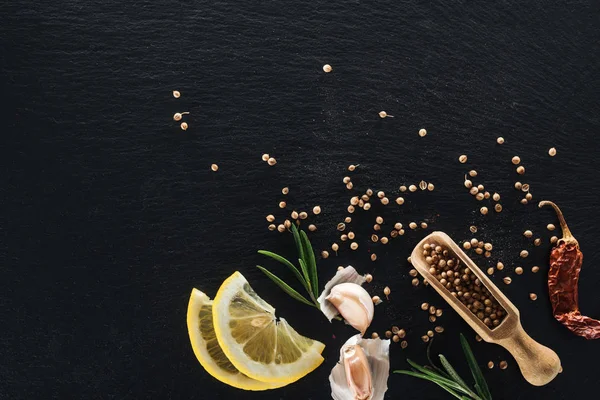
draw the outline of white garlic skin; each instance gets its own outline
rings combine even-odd
[[[374,312],[374,306],[371,298],[367,291],[359,285],[354,283],[342,283],[333,287],[326,299],[333,304],[349,325],[360,331],[363,336],[370,325],[373,318]]]
[[[362,348],[358,345],[346,345],[343,347],[344,367],[348,386],[353,393],[354,400],[370,400],[373,395],[373,387],[370,366],[366,356]]]

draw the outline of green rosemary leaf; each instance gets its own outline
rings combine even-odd
[[[319,296],[318,287],[318,279],[317,272],[316,261],[313,249],[311,244],[306,233],[301,230],[300,233],[304,250],[307,265],[314,296],[317,297]]]
[[[302,283],[305,288],[308,286],[306,282],[298,270],[298,268],[292,264],[289,260],[281,256],[266,250],[259,250],[258,253],[269,257],[287,266],[295,275],[298,280]]]
[[[480,369],[469,345],[463,334],[461,334],[460,337],[461,344],[464,352],[473,377],[475,380],[476,385],[475,386],[479,395],[485,400],[491,400],[492,397],[487,384]]]
[[[473,393],[469,387],[460,376],[448,361],[443,354],[439,354],[439,358],[442,365],[454,382],[462,386],[466,390],[470,392],[470,396],[476,399],[481,399],[474,393]]]
[[[257,265],[257,269],[258,268],[262,271],[275,283],[283,290],[289,295],[293,298],[299,301],[311,306],[316,307],[316,305],[312,303],[284,282],[279,278],[261,266]]]
[[[292,232],[294,239],[295,244],[297,249],[299,258],[303,260],[306,264],[306,257],[305,253],[300,236],[298,229],[297,229],[295,224],[292,224]]]
[[[431,378],[434,379],[456,391],[461,392],[467,395],[472,396],[473,392],[467,388],[463,388],[460,384],[450,379],[444,377],[438,373],[417,364],[408,359],[406,360],[411,366],[424,375],[426,375]],[[474,400],[480,400],[482,399],[476,398]]]
[[[431,376],[425,374],[412,371],[402,370],[397,370],[393,373],[403,374],[411,376],[430,381],[437,384],[439,386],[458,399],[462,400],[466,397],[460,395],[454,390],[440,380]],[[465,398],[469,400],[471,399]]]
[[[306,289],[312,297],[312,290],[310,278],[308,269],[305,263],[302,259],[298,259],[305,280],[307,283]]]
[[[427,346],[426,355],[431,367],[441,375],[446,378],[450,378],[450,377],[445,371],[438,367],[436,365],[431,359],[430,354],[430,350],[434,341],[434,338],[431,338]]]

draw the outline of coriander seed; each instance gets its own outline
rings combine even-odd
[[[286,207],[286,203],[285,201],[281,201],[279,204],[279,208],[283,209],[284,208]]]
[[[411,283],[412,283],[412,285],[416,287],[417,286],[419,285],[419,281],[418,278],[414,278]]]
[[[466,163],[468,158],[467,157],[466,155],[462,155],[460,156],[459,157],[459,162],[464,164],[465,163]]]
[[[499,261],[496,266],[496,267],[498,270],[502,270],[504,269],[504,265],[503,263]]]
[[[433,191],[435,187],[434,184],[430,183],[427,186],[428,191]]]
[[[524,258],[528,257],[529,253],[527,250],[522,250],[520,253],[520,257],[523,258]]]
[[[274,216],[270,214],[271,215],[267,215],[266,218],[266,220],[269,222],[273,222],[275,221],[275,217]]]
[[[338,223],[337,228],[338,231],[344,231],[346,227],[345,223]]]
[[[351,205],[350,204],[347,208],[348,213],[352,214],[353,213],[355,212],[355,207]]]
[[[518,165],[519,164],[521,160],[520,157],[516,156],[514,156],[511,161],[514,165]]]
[[[322,68],[325,73],[329,73],[333,70],[332,69],[331,65],[327,64],[324,64]]]
[[[409,343],[405,340],[401,342],[401,348],[403,349],[407,348],[408,344]]]
[[[380,239],[380,243],[384,244],[384,245],[388,243],[388,238],[384,236],[385,237],[381,237]]]
[[[350,246],[350,247],[352,250],[356,250],[358,247],[358,243],[354,242],[352,242]]]
[[[436,333],[442,333],[444,332],[444,328],[441,326],[436,326],[434,329]]]
[[[505,361],[501,361],[499,364],[499,368],[503,370],[505,370],[507,367],[507,362]]]
[[[501,212],[503,208],[501,204],[500,205],[499,203],[494,206],[495,211],[499,213],[500,212]]]
[[[329,256],[329,252],[324,250],[324,251],[321,252],[322,258],[327,259]]]
[[[489,275],[493,275],[495,271],[493,267],[489,267],[487,270],[487,274]]]
[[[463,248],[466,250],[472,249],[471,248],[471,243],[467,241],[466,240],[463,244]]]
[[[363,205],[363,209],[366,211],[370,209],[371,208],[371,204],[370,203],[366,203]]]
[[[515,268],[515,272],[518,276],[519,275],[523,274],[523,268],[521,267],[517,267]]]
[[[417,228],[417,224],[414,222],[410,222],[409,224],[409,228],[415,230]]]
[[[297,220],[299,216],[299,215],[296,211],[292,211],[292,213],[290,215],[292,219]]]
[[[414,185],[410,185],[409,187],[409,191],[411,192],[415,192],[417,189],[418,188]]]
[[[266,154],[263,154],[261,158],[262,158],[262,161],[267,162],[270,157],[269,158],[269,154],[265,153]]]
[[[498,193],[494,193],[492,197],[493,200],[497,202],[498,201],[499,201],[501,197]]]
[[[174,98],[179,98],[181,95],[179,91],[175,90],[174,91],[173,89],[172,94]]]
[[[351,178],[347,176],[343,178],[343,183],[346,184],[350,182],[351,182]]]
[[[476,197],[476,200],[481,201],[482,201],[485,197],[484,193],[479,192],[475,197]]]
[[[488,208],[486,207],[481,207],[480,211],[482,215],[486,215],[488,212]]]
[[[188,124],[186,122],[183,122],[180,124],[180,128],[185,131],[188,129]]]
[[[391,338],[392,336],[392,332],[388,330],[388,331],[385,332],[385,337],[387,338]]]
[[[348,167],[348,171],[352,171],[351,172],[355,170],[357,166],[355,165],[349,165]]]
[[[407,188],[407,187],[403,185],[399,187],[399,191],[402,192],[406,192]]]
[[[397,333],[397,334],[400,338],[404,338],[406,335],[406,331],[404,329],[400,329]]]
[[[402,229],[403,225],[400,223],[398,222],[394,224],[394,228],[397,230],[398,230]]]
[[[394,343],[395,341],[396,343],[400,341],[400,339],[398,335],[393,335],[392,339]]]
[[[537,273],[539,271],[539,267],[537,266],[533,266],[531,270],[533,273]]]
[[[430,330],[427,332],[427,336],[431,337],[430,338],[434,336],[434,332]]]
[[[537,299],[537,295],[534,293],[530,293],[529,296],[532,301],[538,300]]]
[[[373,296],[372,298],[372,302],[376,305],[380,304],[381,302],[381,300],[379,296]]]
[[[478,194],[479,191],[477,187],[471,187],[469,191],[469,192],[471,195],[475,195]]]
[[[531,230],[527,230],[522,234],[527,238],[531,238],[533,234]]]
[[[555,225],[551,224],[549,224],[548,223],[547,228],[550,231],[554,231],[555,229]]]
[[[548,154],[552,157],[554,157],[557,153],[556,149],[553,147],[549,149]]]
[[[522,183],[520,182],[515,182],[514,187],[516,188],[514,189],[521,190],[522,188]]]
[[[385,296],[387,297],[385,298],[389,300],[389,296],[391,292],[391,289],[390,288],[386,286],[383,291]]]
[[[270,157],[267,162],[269,166],[273,166],[277,164],[277,162],[275,158],[271,157]]]
[[[352,218],[348,216],[348,217],[345,218],[344,222],[347,223],[351,223],[352,219]]]
[[[476,177],[478,173],[477,172],[476,170],[470,170],[469,172],[469,176],[474,177]]]
[[[541,244],[541,240],[540,238],[536,238],[534,241],[534,245],[536,246],[540,246]]]
[[[427,133],[426,129],[420,129],[419,131],[419,135],[420,137],[424,137],[428,134]]]
[[[333,243],[331,247],[332,250],[337,253],[337,252],[339,249],[339,245],[337,243]]]
[[[418,276],[418,271],[416,269],[412,269],[409,271],[409,275],[412,277],[414,277]]]
[[[558,237],[556,236],[552,236],[550,239],[550,243],[553,244],[557,242],[558,241]]]
[[[353,184],[352,182],[348,182],[346,185],[346,187],[349,191],[350,190],[353,188]]]
[[[493,369],[494,365],[495,364],[491,361],[490,360],[487,364],[487,365],[489,369]]]
[[[428,335],[424,335],[422,336],[421,337],[421,338],[425,343],[429,342],[430,338]]]
[[[391,329],[393,334],[399,334],[400,330],[401,329],[397,326],[392,326],[392,328]]]
[[[528,204],[528,202],[527,198],[524,198],[520,200],[521,204],[526,205]]]
[[[423,179],[419,184],[419,188],[422,190],[426,190],[427,188],[427,181],[426,183]]]
[[[272,231],[276,230],[277,228],[278,227],[274,224],[270,224],[268,227],[269,230]]]
[[[373,278],[374,277],[370,274],[366,274],[365,277],[365,281],[368,283],[372,282]]]
[[[375,243],[376,242],[379,240],[378,236],[376,234],[372,234],[371,237],[371,241]]]
[[[532,200],[532,195],[531,193],[527,193],[525,196],[525,199],[529,201]]]
[[[504,277],[503,279],[504,283],[508,285],[509,284],[513,281],[512,280],[510,277]]]
[[[473,187],[473,184],[471,180],[465,179],[464,182],[464,186],[468,189],[472,189]],[[475,193],[477,193],[478,189],[476,188],[473,189],[475,189]],[[471,194],[473,194],[472,192]]]
[[[281,233],[285,232],[286,230],[285,226],[282,224],[281,224],[277,226],[277,230]]]
[[[428,228],[428,224],[425,222],[421,222],[421,224],[420,224],[422,229],[426,229]]]
[[[504,144],[505,141],[503,137],[498,137],[497,139],[497,143],[501,145]]]
[[[472,233],[476,233],[478,229],[477,228],[476,226],[470,226],[470,228],[469,228],[471,232]]]
[[[313,232],[317,230],[317,228],[314,224],[310,224],[308,227],[309,231]]]
[[[427,311],[429,308],[429,304],[427,303],[422,303],[421,308],[422,310]]]
[[[342,241],[346,241],[348,240],[348,236],[346,234],[342,234],[340,237],[341,242]]]
[[[389,199],[386,197],[384,197],[380,200],[383,205],[388,205],[389,203]]]
[[[376,219],[376,223],[379,224],[383,224],[383,218],[381,216],[377,216]]]
[[[516,172],[521,175],[523,175],[525,172],[525,168],[522,166],[520,166],[516,168]]]
[[[376,261],[377,259],[377,255],[374,253],[372,253],[370,257],[371,261]]]
[[[321,212],[321,207],[319,206],[315,206],[313,209],[313,213],[316,215],[320,214]]]
[[[379,337],[379,336],[377,332],[373,332],[371,336],[373,340],[374,339],[380,338]]]
[[[308,213],[306,212],[300,212],[299,214],[299,218],[303,220],[308,218]]]
[[[379,117],[383,119],[387,117],[392,117],[393,119],[393,116],[386,113],[388,112],[385,111],[381,111],[378,113]]]
[[[352,240],[355,238],[355,235],[352,231],[348,233],[348,237],[351,241]]]

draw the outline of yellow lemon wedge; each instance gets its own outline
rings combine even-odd
[[[187,324],[190,341],[195,355],[200,363],[208,373],[221,382],[240,389],[257,391],[278,388],[286,385],[281,383],[271,383],[258,381],[250,378],[239,372],[227,358],[220,347],[213,326],[213,301],[205,294],[199,290],[193,289],[189,300],[187,312]]]
[[[236,272],[224,281],[215,297],[212,309],[215,333],[220,347],[236,369],[248,377],[259,381],[289,384],[303,377],[319,366],[324,360],[321,354],[325,346],[319,342],[300,335],[282,318],[278,321],[275,316],[275,309],[258,296],[241,273]]]

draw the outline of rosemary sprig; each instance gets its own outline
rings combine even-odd
[[[463,350],[473,377],[475,381],[475,392],[469,387],[443,355],[439,354],[440,363],[442,364],[443,370],[433,364],[429,357],[429,346],[427,350],[427,357],[432,365],[420,366],[407,358],[408,362],[414,370],[397,370],[393,373],[403,374],[431,381],[441,387],[457,399],[464,400],[492,400],[491,393],[469,345],[467,341],[461,333],[460,339]]]
[[[291,270],[309,295],[310,300],[291,287],[281,279],[262,266],[256,265],[262,271],[276,284],[289,295],[293,298],[303,303],[321,309],[317,299],[319,295],[318,280],[316,261],[313,249],[306,233],[301,230],[299,231],[293,223],[291,229],[298,254],[298,258],[299,268],[285,258],[277,254],[264,250],[259,250],[258,253],[269,257],[283,264]]]

